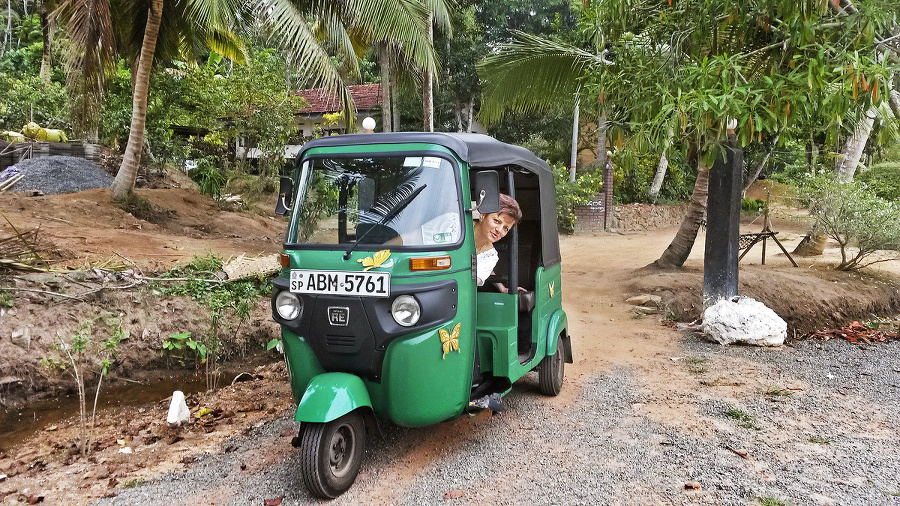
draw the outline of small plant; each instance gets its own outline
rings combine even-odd
[[[167,295],[185,295],[209,308],[209,327],[198,336],[192,336],[188,333],[174,334],[163,343],[163,351],[185,359],[194,358],[198,368],[202,365],[205,371],[208,391],[217,387],[218,375],[217,365],[219,357],[231,355],[231,346],[244,323],[248,321],[251,312],[260,298],[268,297],[272,290],[271,278],[248,278],[231,281],[223,281],[217,276],[224,266],[220,259],[211,254],[206,256],[195,257],[188,265],[163,273],[154,287],[158,292]]]
[[[144,483],[143,479],[139,478],[134,478],[123,481],[121,485],[122,488],[135,488],[143,485]]]
[[[15,294],[11,292],[4,291],[0,291],[0,307],[12,308],[15,304]]]
[[[197,161],[197,166],[189,174],[190,178],[198,184],[198,188],[200,192],[213,198],[218,201],[221,197],[222,190],[227,182],[226,171],[217,166],[217,158],[213,156],[206,156]]]
[[[790,503],[784,501],[780,499],[768,497],[763,498],[757,498],[757,500],[761,506],[790,506]]]
[[[265,347],[267,351],[271,351],[272,349],[276,349],[280,353],[284,353],[282,341],[280,338],[273,338],[267,343]]]
[[[750,429],[760,430],[761,428],[756,422],[752,415],[738,408],[733,407],[726,409],[725,413],[728,417],[732,418],[739,422],[739,426]]]
[[[183,366],[188,358],[194,359],[199,370],[200,365],[206,362],[207,350],[206,345],[191,338],[191,331],[172,334],[163,342],[162,347],[164,352],[177,357]]]
[[[79,436],[82,455],[86,456],[90,451],[96,419],[97,406],[103,378],[107,375],[119,343],[127,337],[118,320],[105,313],[96,318],[86,321],[79,325],[75,335],[66,340],[57,334],[57,342],[50,348],[63,354],[65,358],[43,357],[40,363],[50,372],[67,371],[75,381],[79,400]],[[86,384],[88,371],[97,365],[99,360],[99,371],[90,423],[88,427],[87,412]],[[99,322],[106,327],[108,338],[102,341],[93,339],[102,333],[93,327]]]
[[[772,385],[766,390],[765,395],[767,396],[780,397],[784,397],[793,395],[793,392],[785,388],[776,385]]]
[[[707,372],[709,368],[707,363],[709,359],[701,357],[688,357],[685,361],[689,372],[696,374],[701,374]]]
[[[830,444],[830,440],[824,437],[818,435],[814,435],[809,438],[809,442],[811,443],[818,444]]]

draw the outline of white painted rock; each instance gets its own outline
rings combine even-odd
[[[706,309],[703,314],[702,331],[708,338],[721,344],[732,344],[737,343],[761,346],[779,346],[783,344],[787,336],[787,323],[772,310],[760,302],[748,297],[736,297],[730,300],[723,299]]]
[[[178,424],[190,418],[190,411],[185,401],[185,397],[182,391],[173,391],[172,399],[168,413],[167,420],[168,423],[174,425]]]

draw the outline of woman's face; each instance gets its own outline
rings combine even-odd
[[[483,216],[479,222],[478,227],[490,243],[495,243],[504,237],[515,224],[515,221],[509,216],[505,214],[495,213],[490,213]]]

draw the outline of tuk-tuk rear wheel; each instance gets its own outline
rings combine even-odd
[[[538,373],[539,381],[539,388],[544,395],[555,396],[560,393],[564,381],[565,347],[565,339],[559,338],[556,351],[553,355],[544,357],[541,362]]]
[[[365,451],[365,427],[363,419],[359,411],[353,411],[335,420],[325,423],[303,423],[300,460],[301,474],[308,489],[312,494],[322,498],[334,498],[346,491],[353,483],[358,474]]]

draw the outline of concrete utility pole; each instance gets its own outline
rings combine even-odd
[[[738,294],[739,228],[741,195],[742,187],[743,153],[735,139],[734,128],[736,121],[730,119],[728,127],[728,139],[723,144],[709,175],[709,184],[707,214],[707,230],[705,242],[703,302],[705,309],[724,298],[730,299]]]

